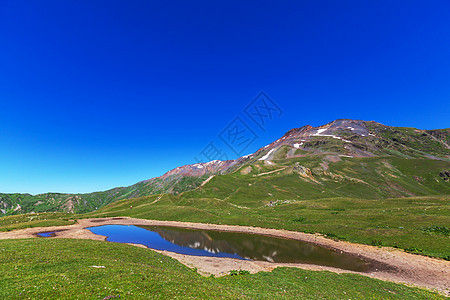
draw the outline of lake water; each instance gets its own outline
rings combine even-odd
[[[368,271],[372,268],[372,264],[357,257],[305,242],[261,235],[207,230],[199,230],[170,227],[162,227],[115,225],[105,225],[86,228],[95,234],[106,236],[108,241],[113,242],[142,244],[152,249],[163,250],[189,255],[219,257],[226,257],[239,259],[285,263],[303,263],[326,266],[355,271]]]
[[[53,231],[51,232],[42,232],[37,234],[38,236],[43,237],[52,237],[56,235],[54,234],[58,231]]]

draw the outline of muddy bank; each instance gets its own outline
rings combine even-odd
[[[326,270],[338,273],[355,273],[374,278],[424,287],[437,290],[450,296],[450,262],[442,260],[407,253],[397,249],[383,247],[383,248],[340,241],[331,240],[319,235],[315,235],[291,231],[239,226],[167,221],[159,221],[120,217],[116,218],[80,219],[77,224],[70,225],[39,228],[30,228],[0,233],[0,239],[13,239],[37,237],[37,233],[55,231],[55,238],[67,238],[101,240],[106,240],[105,236],[96,235],[83,228],[109,224],[126,225],[141,225],[178,227],[195,229],[229,231],[234,232],[260,234],[304,241],[330,248],[363,258],[376,263],[381,267],[368,273],[354,272],[330,267],[304,264],[274,263],[259,261],[249,261],[227,258],[192,256],[163,251],[156,251],[171,257],[192,268],[197,268],[200,273],[207,276],[211,274],[218,276],[228,274],[229,270],[247,270],[253,273],[261,271],[270,271],[277,267],[283,266],[288,267],[297,267],[310,270]]]

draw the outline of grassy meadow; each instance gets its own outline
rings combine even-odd
[[[7,240],[0,240],[0,299],[42,299],[46,298],[83,299],[175,299],[179,298],[202,299],[208,298],[231,299],[360,299],[444,299],[444,296],[422,289],[382,281],[352,274],[339,274],[323,271],[310,271],[293,268],[279,268],[271,272],[262,272],[251,275],[226,276],[218,278],[200,276],[194,269],[188,268],[173,259],[150,250],[128,245],[87,240],[55,239],[43,239]]]

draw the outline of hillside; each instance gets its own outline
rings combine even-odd
[[[328,124],[317,127],[308,126],[292,129],[279,139],[248,156],[228,161],[215,161],[183,166],[170,171],[162,176],[143,181],[128,187],[119,187],[106,191],[83,194],[71,194],[49,193],[36,195],[22,194],[0,194],[0,215],[9,215],[36,212],[69,212],[82,213],[94,211],[118,200],[167,193],[177,195],[197,188],[212,175],[221,175],[213,178],[205,186],[194,191],[195,197],[225,198],[233,204],[253,207],[270,204],[274,202],[329,197],[347,197],[378,198],[449,194],[450,162],[450,129],[424,130],[386,126],[379,123],[356,120],[337,120]]]

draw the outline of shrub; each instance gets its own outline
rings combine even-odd
[[[371,245],[380,247],[380,246],[384,245],[383,244],[381,240],[377,240],[374,239],[371,241]]]
[[[336,234],[332,233],[325,233],[325,236],[329,238],[338,238],[338,236]]]
[[[245,275],[250,274],[250,272],[246,270],[230,270],[229,272],[230,276]]]
[[[424,227],[420,228],[422,231],[433,234],[439,234],[447,236],[450,236],[450,228],[448,228],[444,226],[438,226],[434,225],[432,226]]]
[[[423,250],[413,246],[412,247],[404,248],[405,251],[411,253],[419,253],[423,252]]]
[[[334,240],[346,240],[346,238],[333,233],[325,233],[324,235],[328,238],[330,238]]]

